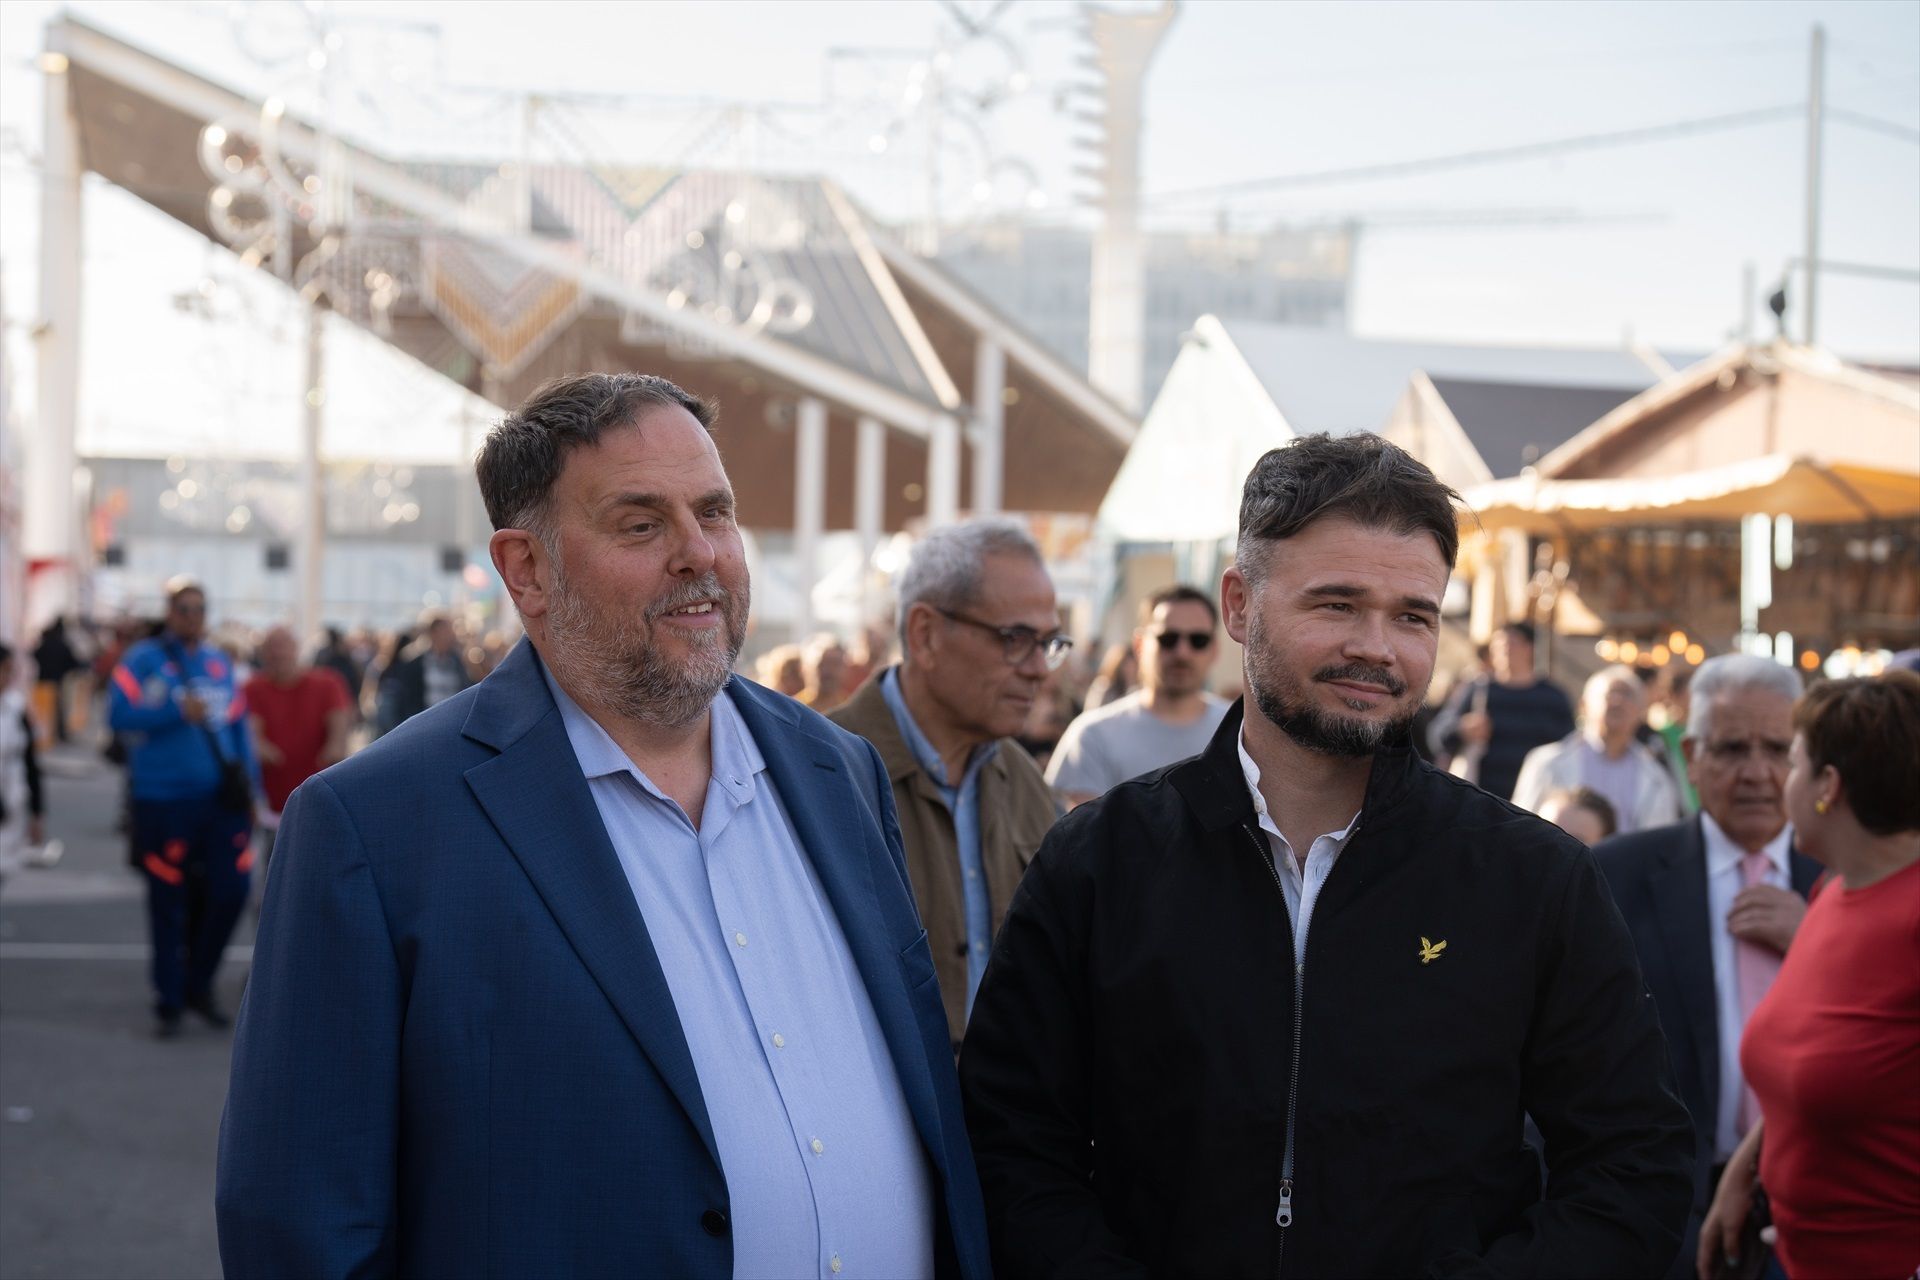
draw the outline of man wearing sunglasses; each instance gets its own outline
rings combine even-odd
[[[1008,519],[980,519],[932,531],[915,547],[897,586],[902,662],[874,676],[828,718],[873,743],[890,775],[912,886],[929,939],[954,1046],[959,1045],[996,931],[1022,874],[1057,814],[1041,771],[1015,740],[1049,674],[1065,661],[1073,642],[1059,629],[1055,593],[1038,548],[1021,525]]]
[[[1203,752],[1230,704],[1207,690],[1207,680],[1219,653],[1216,642],[1217,612],[1210,596],[1185,584],[1164,588],[1144,600],[1133,644],[1142,682],[1141,689],[1102,707],[1089,709],[1070,724],[1049,762],[1047,779],[1063,805],[1070,809],[1091,800],[1124,781]]]

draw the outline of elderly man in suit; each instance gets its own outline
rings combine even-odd
[[[1681,744],[1702,811],[1687,821],[1615,838],[1598,846],[1595,855],[1631,933],[1669,1045],[1681,1094],[1694,1123],[1696,1154],[1694,1202],[1685,1242],[1668,1273],[1674,1280],[1691,1275],[1699,1226],[1724,1164],[1759,1114],[1740,1071],[1740,1039],[1748,1017],[1771,982],[1797,928],[1819,866],[1794,850],[1783,797],[1799,678],[1791,669],[1756,655],[1723,655],[1701,665],[1691,684],[1690,720]]]
[[[709,432],[711,408],[662,378],[587,374],[551,383],[491,432],[477,464],[497,567],[528,635],[495,673],[301,787],[287,807],[239,1029],[221,1141],[216,1210],[228,1276],[376,1275],[987,1276],[983,1220],[932,958],[913,903],[885,770],[872,748],[801,706],[729,675],[745,632],[749,586],[732,492]]]

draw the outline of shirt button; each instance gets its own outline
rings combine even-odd
[[[734,940],[738,946],[743,947],[747,946],[747,936],[742,932],[736,932],[734,935]]]
[[[771,1037],[772,1043],[775,1048],[784,1048],[785,1040],[783,1035],[776,1032]]]
[[[841,1273],[842,1268],[842,1262],[839,1256],[835,1253],[830,1260],[830,1270],[835,1274]]]
[[[811,1150],[817,1155],[823,1154],[824,1150],[824,1145],[820,1139],[815,1138],[810,1142]]]

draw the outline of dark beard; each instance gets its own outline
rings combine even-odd
[[[1373,755],[1383,744],[1408,736],[1418,708],[1392,718],[1372,719],[1344,716],[1318,709],[1297,682],[1271,668],[1271,652],[1265,647],[1257,621],[1250,625],[1245,664],[1247,690],[1261,713],[1299,745],[1315,753],[1338,758],[1359,758]],[[1397,698],[1406,692],[1405,682],[1382,669],[1352,664],[1316,670],[1312,681],[1357,680],[1381,685]]]
[[[549,662],[564,685],[570,684],[614,714],[636,722],[679,728],[699,719],[726,684],[745,638],[749,602],[747,586],[737,593],[727,591],[711,571],[696,582],[681,585],[647,607],[642,626],[605,614],[570,588],[554,557],[555,574],[547,618]],[[723,618],[723,628],[695,638],[689,660],[677,665],[667,660],[657,646],[654,626],[662,614],[700,599],[713,599]]]

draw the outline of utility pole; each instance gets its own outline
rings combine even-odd
[[[1819,267],[1819,232],[1822,136],[1824,53],[1825,39],[1823,26],[1816,24],[1812,30],[1808,103],[1808,144],[1806,182],[1806,220],[1804,342],[1811,347],[1816,341],[1816,308]]]

